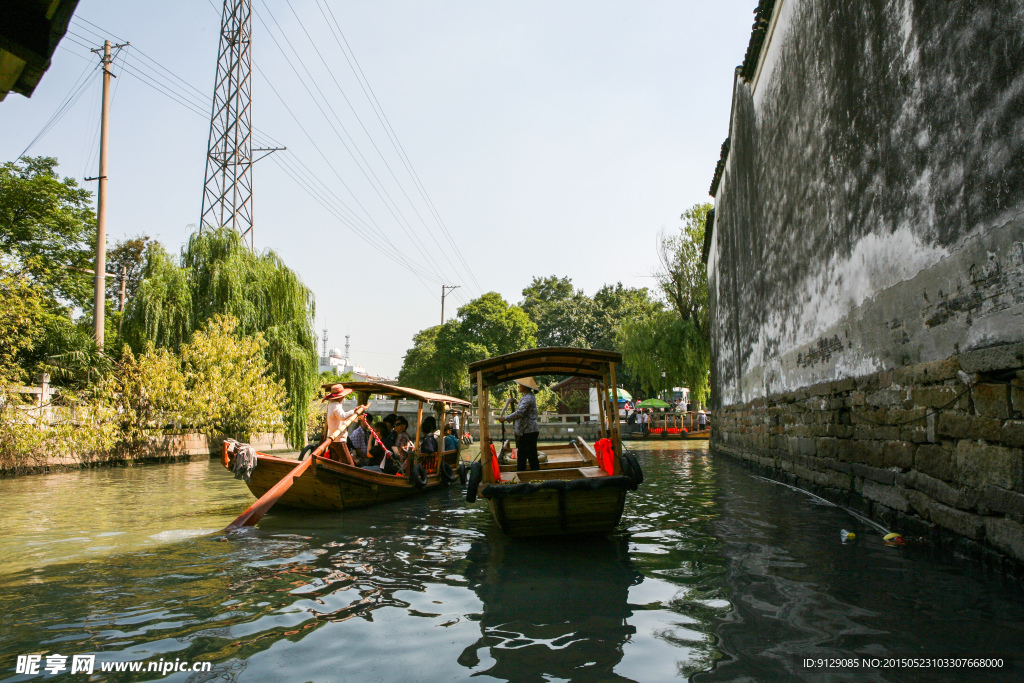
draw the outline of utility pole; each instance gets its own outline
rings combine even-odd
[[[449,290],[453,290],[461,286],[442,285],[441,310],[441,324],[443,325],[445,321],[444,310],[444,303],[446,295]]]
[[[94,333],[98,348],[102,351],[104,344],[105,312],[106,236],[106,190],[109,135],[110,81],[111,75],[110,66],[112,61],[111,48],[119,49],[129,44],[112,46],[109,40],[105,40],[102,50],[101,63],[103,74],[100,153],[97,198],[97,246],[95,270],[95,298]],[[101,52],[98,48],[92,52]]]
[[[122,265],[121,267],[120,280],[120,290],[119,311],[123,312],[126,298],[126,266]]]
[[[460,287],[456,285],[446,285],[442,284],[441,309],[441,325],[443,325],[445,321],[444,308],[444,304],[447,293],[450,291]],[[443,377],[439,377],[439,393],[444,393],[444,386]]]

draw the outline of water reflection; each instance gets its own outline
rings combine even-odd
[[[591,680],[620,680],[612,671],[622,659],[623,646],[636,629],[627,622],[632,614],[628,600],[630,587],[643,582],[643,575],[630,564],[627,537],[562,540],[510,540],[497,535],[472,544],[467,554],[466,578],[483,605],[479,623],[481,637],[458,657],[459,665],[502,680],[543,681],[553,672]]]
[[[194,528],[223,528],[251,498],[217,463],[72,473],[54,481],[0,480],[0,495],[19,506],[5,516],[0,553],[0,679],[11,682],[17,653],[97,654],[98,661],[174,659],[212,661],[211,673],[161,676],[97,673],[92,680],[230,681],[555,680],[845,680],[853,674],[802,669],[803,656],[874,656],[888,652],[938,656],[1017,651],[1024,640],[1024,599],[1019,588],[950,564],[919,545],[894,550],[873,542],[870,531],[853,526],[864,541],[847,547],[838,542],[838,527],[857,523],[836,508],[823,507],[796,492],[756,479],[734,462],[653,442],[639,455],[647,480],[628,500],[621,529],[607,538],[542,541],[504,538],[484,506],[466,506],[456,488],[377,508],[321,516],[278,510],[242,534],[190,536]],[[54,501],[43,526],[32,518],[47,502],[34,491],[47,491]],[[114,548],[85,551],[75,537]],[[995,680],[1013,680],[1009,670],[983,673]],[[901,680],[889,674],[872,673],[865,679]],[[77,500],[84,514],[65,514]]]

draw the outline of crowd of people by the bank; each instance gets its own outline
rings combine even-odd
[[[460,421],[458,414],[452,415],[450,420],[440,430],[436,418],[432,415],[425,417],[419,427],[420,440],[418,445],[414,442],[415,430],[411,436],[409,430],[409,421],[404,416],[390,414],[378,419],[368,412],[360,415],[354,428],[349,430],[346,420],[355,415],[356,410],[345,410],[341,401],[353,391],[338,384],[332,386],[324,400],[328,402],[326,421],[327,436],[330,442],[326,456],[333,460],[357,467],[389,474],[405,473],[409,456],[417,452],[420,456],[436,455],[458,450]]]

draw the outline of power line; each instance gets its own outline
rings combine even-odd
[[[38,141],[42,139],[78,101],[87,87],[96,77],[99,72],[95,68],[95,63],[90,61],[86,68],[73,84],[65,97],[51,116],[18,157],[19,160],[24,157]]]
[[[260,74],[282,102],[305,135],[318,150],[337,178],[365,215],[366,219],[361,218],[332,190],[320,179],[320,175],[309,168],[298,155],[291,152],[279,159],[274,159],[281,170],[335,218],[388,260],[418,279],[433,299],[439,299],[427,282],[442,283],[439,274],[421,266],[402,252],[384,233],[344,181],[340,174],[307,131],[264,73]],[[144,58],[129,63],[122,57],[121,72],[130,74],[151,88],[197,115],[206,118],[210,100],[198,89],[133,45],[136,54]],[[66,100],[66,109],[71,109],[84,92],[89,83],[81,83],[77,91],[73,88]],[[89,42],[91,38],[70,30],[69,42],[87,49],[91,47],[74,38]],[[254,129],[254,137],[277,144],[276,140],[264,132]],[[58,108],[51,126],[67,112]],[[76,23],[76,28],[93,35],[96,31]],[[86,19],[75,18],[99,30],[104,30]],[[86,59],[73,50],[64,47],[66,51]],[[293,46],[289,44],[301,64],[301,59]],[[87,68],[83,75],[87,74],[91,61],[87,59]],[[302,64],[307,76],[313,78]],[[278,48],[287,56],[279,43]]]
[[[415,185],[434,216],[446,237],[477,287],[479,293],[483,294],[483,289],[448,230],[432,201],[388,119],[345,36],[330,6],[325,2],[323,8],[317,0],[317,6],[325,20],[348,63],[373,110],[408,172],[413,179]],[[340,34],[341,40],[337,39]]]
[[[288,6],[308,40],[314,51],[320,59],[335,85],[362,129],[404,197],[420,222],[427,231],[434,243],[444,256],[449,265],[457,271],[457,267],[448,256],[447,252],[439,243],[407,192],[378,146],[350,100],[344,91],[324,57],[323,51],[319,50],[311,35],[292,4],[290,0],[286,0]],[[369,163],[360,151],[360,156],[369,167]]]
[[[362,173],[390,213],[409,238],[414,241],[421,251],[424,257],[430,261],[432,266],[440,272],[442,270],[440,266],[434,259],[425,246],[419,239],[409,225],[402,215],[400,218],[401,211],[390,197],[390,195],[370,168],[369,174],[347,143],[332,121],[330,116],[310,89],[302,75],[292,62],[287,53],[275,37],[268,24],[263,20],[258,11],[254,10],[254,13],[259,21],[263,24],[271,38],[281,52],[289,66],[295,74],[304,88],[316,105],[332,130],[341,142],[349,154],[356,163]],[[301,57],[295,49],[288,37],[284,33],[271,11],[267,8],[268,13],[281,33],[285,41],[291,49],[307,77],[313,82],[313,86],[317,91],[330,109],[329,103],[319,86],[313,78]],[[344,131],[344,126],[339,119],[338,123]],[[362,208],[362,203],[357,201]],[[372,173],[373,179],[369,178]],[[386,199],[384,195],[388,195]],[[354,140],[352,143],[355,146]],[[377,181],[375,185],[374,180]],[[346,129],[345,133],[348,134]]]

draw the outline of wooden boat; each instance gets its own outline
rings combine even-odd
[[[645,433],[635,430],[637,426],[626,424],[623,440],[700,440],[707,441],[710,436],[710,427],[701,430],[697,429],[698,425],[697,415],[693,412],[652,413],[649,431]]]
[[[406,498],[452,483],[451,477],[445,482],[443,462],[454,472],[459,465],[459,450],[452,450],[436,454],[411,454],[408,460],[406,473],[394,475],[348,465],[320,456],[313,456],[313,465],[303,472],[277,501],[276,506],[315,510],[341,510],[365,507]],[[354,389],[360,405],[368,405],[371,396],[395,398],[395,411],[399,399],[410,399],[418,401],[415,442],[418,449],[421,439],[420,426],[424,420],[424,406],[430,406],[438,418],[439,425],[445,425],[445,414],[461,411],[465,425],[465,411],[472,404],[462,399],[403,387],[372,382],[346,382],[345,387]],[[296,468],[297,460],[257,452],[257,463],[246,485],[258,499]],[[411,473],[417,463],[422,464],[427,474],[425,485],[418,485]],[[222,464],[229,469],[233,468],[233,455],[225,444]]]
[[[476,380],[480,421],[480,452],[483,457],[471,466],[466,499],[472,503],[478,494],[486,499],[497,525],[507,534],[514,536],[534,536],[609,532],[620,522],[627,490],[635,490],[643,475],[632,454],[623,454],[618,420],[609,389],[615,386],[615,367],[622,355],[613,352],[572,348],[539,348],[501,356],[469,364],[470,373]],[[598,386],[600,440],[591,445],[579,437],[569,444],[541,447],[547,458],[537,471],[516,471],[516,464],[500,465],[501,450],[493,446],[488,430],[488,387],[507,381],[535,375],[570,375],[589,378]]]

